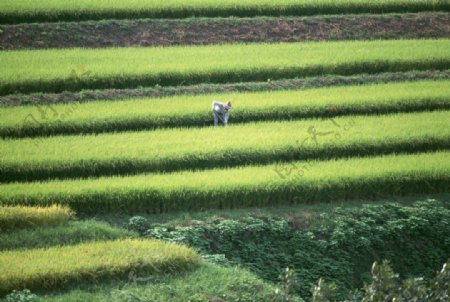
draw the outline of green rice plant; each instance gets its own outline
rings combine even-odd
[[[237,266],[227,267],[204,262],[199,268],[188,274],[164,276],[157,282],[135,282],[127,284],[124,288],[101,284],[91,286],[89,290],[82,288],[64,292],[41,295],[43,302],[69,302],[92,301],[156,301],[185,302],[190,301],[194,302],[219,301],[238,301],[247,302],[251,301],[266,302],[279,302],[283,301],[298,302],[304,301],[295,294],[289,295],[272,283],[264,280],[247,270]]]
[[[81,213],[146,212],[156,213],[179,210],[194,210],[210,208],[231,208],[301,203],[323,202],[356,199],[379,198],[418,193],[424,194],[448,192],[450,181],[450,152],[423,153],[412,155],[391,155],[375,157],[338,159],[323,161],[301,161],[263,166],[240,167],[228,169],[217,169],[202,171],[188,171],[164,174],[149,174],[121,177],[104,177],[95,179],[61,180],[27,183],[14,183],[0,185],[0,205],[37,205],[62,204],[67,205]]]
[[[25,228],[36,228],[42,226],[54,226],[67,224],[69,220],[74,218],[74,214],[72,210],[65,206],[54,205],[47,207],[35,207],[13,206],[0,206],[0,231],[11,230]]]
[[[55,247],[44,249],[38,249],[0,252],[0,294],[5,294],[15,289],[50,289],[78,282],[98,282],[102,280],[121,278],[144,274],[148,276],[181,272],[192,269],[198,266],[201,258],[196,252],[186,247],[178,245],[165,243],[155,240],[143,240],[127,239],[123,240],[88,243],[73,246]]]
[[[22,229],[5,232],[0,232],[0,251],[5,250],[42,248],[46,247],[68,245],[73,245],[93,241],[102,241],[128,238],[133,237],[137,237],[136,233],[117,227],[112,227],[109,223],[93,220],[85,220],[81,221],[69,221],[67,225],[51,226],[53,227],[44,226],[31,229]]]
[[[335,42],[323,42],[219,45],[159,47],[143,48],[138,47],[95,49],[61,49],[6,51],[0,51],[0,95],[18,92],[59,92],[67,90],[77,91],[81,89],[146,87],[154,85],[183,85],[203,82],[218,83],[249,81],[264,81],[274,79],[313,76],[327,74],[351,75],[358,73],[372,73],[430,69],[445,70],[450,68],[450,40],[446,39],[430,40],[345,41]]]
[[[450,6],[447,0],[385,0],[381,1],[359,0],[279,0],[275,1],[263,0],[227,0],[218,2],[213,0],[196,0],[184,1],[180,0],[164,1],[160,0],[156,1],[134,0],[125,1],[97,0],[93,1],[85,0],[72,1],[52,0],[33,1],[29,0],[2,0],[2,6],[0,10],[0,17],[1,23],[56,21],[68,20],[72,21],[111,18],[116,19],[129,18],[179,18],[204,16],[208,17],[229,16],[245,17],[263,15],[277,16],[284,15],[344,14],[353,13],[377,13],[400,12],[413,12],[439,10],[450,11]]]
[[[95,135],[64,136],[0,140],[0,182],[43,180],[51,178],[91,177],[104,175],[131,174],[153,171],[167,172],[188,169],[202,169],[253,164],[263,164],[279,161],[288,161],[306,159],[316,159],[383,154],[394,152],[414,152],[446,149],[450,148],[450,128],[448,124],[450,111],[435,111],[431,112],[407,113],[377,116],[348,116],[324,119],[315,119],[296,121],[250,123],[225,127],[212,127],[184,129],[176,128],[145,132],[129,132]]]
[[[6,107],[0,108],[0,137],[22,137],[50,135],[111,132],[153,129],[165,127],[204,126],[213,124],[210,108],[212,100],[232,100],[235,108],[231,113],[233,123],[245,123],[257,121],[301,119],[316,117],[327,117],[356,114],[375,114],[442,109],[450,109],[450,80],[426,81],[326,88],[286,91],[242,93],[230,93],[145,99],[133,99],[114,102],[105,100],[82,103]]]

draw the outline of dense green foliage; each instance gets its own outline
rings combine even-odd
[[[84,280],[93,282],[127,276],[130,271],[146,274],[161,274],[186,271],[198,266],[201,259],[197,253],[183,246],[165,243],[155,240],[134,240],[127,239],[123,240],[87,243],[72,246],[52,247],[45,249],[39,249],[4,251],[0,252],[0,294],[5,294],[15,289],[46,289],[57,288],[71,282]]]
[[[38,106],[21,106],[0,108],[0,137],[19,137],[49,135],[129,131],[167,127],[203,126],[212,124],[210,106],[211,100],[231,100],[235,109],[231,112],[233,124],[272,120],[288,120],[296,118],[314,118],[361,114],[377,114],[444,109],[450,109],[450,81],[425,81],[358,86],[336,87],[290,91],[215,94],[146,99],[132,99],[115,102],[105,101]]]
[[[148,212],[157,213],[178,210],[191,210],[209,208],[226,208],[330,201],[372,198],[382,198],[387,196],[420,193],[439,193],[448,191],[450,182],[450,152],[436,152],[410,155],[389,155],[377,157],[355,158],[324,161],[304,161],[273,165],[242,167],[227,169],[215,169],[203,171],[188,171],[164,174],[149,174],[121,177],[105,177],[92,179],[58,180],[42,182],[0,184],[0,205],[37,205],[60,204],[68,205],[79,213],[138,212]]]
[[[250,17],[262,15],[271,15],[275,16],[284,15],[344,14],[359,13],[415,12],[438,10],[450,11],[450,4],[444,0],[385,0],[381,1],[359,0],[279,0],[275,1],[265,0],[227,0],[218,2],[213,0],[195,0],[185,1],[181,0],[163,1],[130,0],[126,1],[97,0],[93,1],[81,0],[69,2],[60,0],[43,0],[39,1],[25,0],[2,0],[2,6],[0,10],[0,20],[5,23],[54,21],[68,20],[73,21],[96,19],[149,18],[179,18],[205,16],[209,17],[228,16]]]
[[[345,301],[364,302],[393,301],[403,302],[418,301],[448,301],[449,297],[450,271],[450,260],[446,262],[436,276],[428,282],[424,281],[421,277],[402,280],[391,268],[389,262],[385,260],[380,263],[375,262],[372,267],[371,271],[372,275],[372,282],[366,285],[361,289],[356,291],[350,299],[345,299]],[[335,299],[336,293],[336,288],[333,283],[329,284],[320,279],[318,283],[313,289],[312,302],[321,302],[338,301]]]
[[[141,172],[170,172],[188,169],[193,170],[255,164],[273,163],[277,161],[288,161],[388,154],[394,152],[410,153],[448,149],[450,145],[450,130],[448,122],[450,111],[436,111],[432,112],[409,113],[377,116],[348,116],[326,119],[316,119],[286,122],[251,123],[217,128],[212,127],[188,129],[179,128],[145,132],[129,132],[95,135],[61,136],[45,138],[6,140],[0,141],[0,182],[43,180],[55,178],[71,178],[113,175],[135,174]]]
[[[12,206],[0,206],[0,231],[28,228],[34,228],[42,226],[54,226],[66,224],[68,221],[74,217],[74,213],[69,208],[56,205],[48,207],[34,207]]]
[[[130,237],[136,237],[136,233],[112,226],[107,223],[93,220],[86,220],[82,221],[71,221],[66,226],[46,227],[41,227],[33,229],[19,230],[6,233],[0,233],[0,250],[26,249],[41,248],[55,246],[72,245],[92,241],[100,241],[120,239],[124,239]]]
[[[73,90],[100,88],[126,88],[142,86],[192,84],[204,82],[217,83],[224,83],[246,81],[265,81],[269,79],[291,78],[329,74],[351,75],[358,73],[372,73],[430,69],[445,70],[450,68],[450,42],[447,38],[433,40],[407,40],[286,43],[260,44],[211,45],[206,46],[142,47],[95,49],[62,49],[7,51],[0,51],[0,95],[18,92],[58,92],[66,90]]]
[[[305,222],[296,217],[279,218],[273,217],[247,217],[240,219],[223,219],[217,218],[202,222],[198,221],[186,226],[168,225],[152,226],[147,232],[147,236],[179,243],[184,243],[206,254],[224,254],[230,263],[243,265],[267,280],[278,281],[279,273],[286,267],[293,267],[296,272],[299,293],[304,297],[309,295],[313,284],[321,277],[336,284],[338,297],[344,298],[351,289],[362,286],[362,281],[370,281],[370,268],[373,262],[387,259],[391,261],[394,269],[404,278],[410,276],[432,277],[450,253],[450,235],[448,231],[450,224],[450,211],[448,203],[442,203],[435,200],[415,202],[410,208],[393,203],[378,205],[366,205],[361,208],[345,209],[336,208],[333,212],[319,215],[307,229],[303,227]]]

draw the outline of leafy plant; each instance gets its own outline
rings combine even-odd
[[[149,227],[149,224],[146,218],[141,216],[135,216],[131,218],[130,218],[127,228],[133,231],[135,231],[142,235],[146,232]]]
[[[238,220],[217,218],[182,227],[166,225],[154,226],[147,231],[147,236],[173,242],[186,244],[204,254],[223,254],[229,264],[240,265],[249,269],[265,279],[274,282],[280,282],[280,273],[282,278],[278,294],[294,291],[303,297],[307,297],[312,294],[317,301],[338,301],[349,297],[351,290],[362,286],[364,281],[370,283],[372,262],[387,258],[402,276],[420,276],[431,278],[441,263],[445,261],[450,253],[450,238],[448,232],[450,221],[450,210],[447,204],[432,200],[415,202],[412,206],[404,206],[394,203],[388,203],[381,205],[366,205],[360,208],[337,208],[330,213],[321,215],[306,229],[296,227],[283,217],[244,217]],[[321,277],[319,284],[313,287]]]
[[[366,285],[361,289],[356,291],[351,299],[346,301],[376,302],[383,301],[397,301],[401,302],[414,301],[448,301],[449,297],[450,268],[450,261],[444,264],[441,270],[437,273],[435,277],[426,283],[422,278],[410,278],[402,281],[399,277],[399,275],[394,273],[390,265],[389,261],[383,261],[380,263],[375,262],[372,267],[372,282]],[[336,288],[327,284],[321,279],[313,291],[312,302],[339,301],[331,298]]]
[[[34,294],[29,290],[27,289],[23,289],[25,290],[13,290],[12,293],[8,294],[5,298],[5,302],[37,302],[38,300],[38,296]]]

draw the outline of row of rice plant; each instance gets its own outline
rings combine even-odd
[[[450,41],[446,39],[430,40],[347,41],[335,42],[320,42],[261,44],[249,44],[139,48],[75,49],[62,49],[7,51],[0,52],[0,95],[18,92],[58,92],[66,90],[73,90],[101,88],[125,88],[142,86],[191,84],[204,82],[217,83],[248,81],[265,81],[272,79],[288,78],[332,74],[349,75],[353,74],[432,69],[444,70],[450,68]]]
[[[224,208],[275,205],[290,203],[324,202],[353,199],[383,198],[406,194],[422,193],[420,194],[447,192],[450,188],[450,152],[441,151],[432,153],[422,153],[411,155],[388,155],[376,157],[356,158],[322,161],[301,161],[263,166],[252,166],[201,171],[187,171],[164,174],[149,174],[122,177],[116,176],[93,179],[59,180],[41,182],[0,184],[0,205],[37,205],[62,204],[67,205],[79,212],[91,214],[102,212],[162,212],[178,210],[194,210],[210,208]]]
[[[262,164],[278,161],[288,161],[304,159],[383,154],[394,152],[414,152],[446,149],[450,148],[450,128],[448,124],[450,111],[433,111],[431,112],[406,113],[376,116],[347,116],[324,119],[315,119],[287,122],[262,122],[224,127],[186,128],[179,128],[145,132],[128,132],[94,135],[60,136],[40,138],[9,139],[0,141],[0,178],[1,182],[40,180],[54,178],[84,177],[135,173],[153,171],[174,171],[186,169],[203,169],[217,167],[226,167],[250,164]]]
[[[244,17],[266,15],[278,16],[283,15],[345,14],[354,13],[377,13],[400,12],[413,12],[439,10],[450,11],[450,4],[444,0],[385,0],[381,1],[359,0],[279,0],[275,1],[265,0],[227,0],[218,2],[213,0],[195,0],[185,1],[181,0],[163,1],[130,0],[125,2],[116,0],[81,0],[68,2],[57,0],[43,0],[39,1],[23,0],[2,0],[2,6],[0,10],[0,19],[2,23],[57,21],[67,20],[72,21],[112,18],[179,18],[204,16],[205,17],[232,16]]]
[[[138,234],[120,227],[115,227],[106,222],[94,219],[82,220],[70,220],[67,224],[52,226],[46,225],[32,228],[8,230],[8,232],[0,232],[0,251],[11,250],[26,249],[41,248],[54,246],[71,245],[95,241],[103,241],[138,237]]]
[[[10,207],[0,206],[0,231],[25,228],[35,228],[43,226],[54,226],[67,224],[70,219],[74,218],[74,213],[69,208],[56,205],[48,207],[32,207],[14,206]]]
[[[144,240],[126,239],[122,240],[79,244],[74,246],[54,247],[43,249],[35,249],[15,251],[6,251],[0,252],[0,294],[5,294],[14,289],[50,289],[59,288],[71,282],[97,282],[101,280],[111,279],[128,276],[150,276],[181,272],[195,268],[200,264],[201,257],[192,250],[184,246],[165,243],[154,240]]]
[[[450,80],[426,81],[340,87],[286,91],[242,93],[231,93],[160,98],[134,99],[113,102],[108,100],[79,103],[7,107],[0,108],[0,137],[22,137],[64,134],[96,133],[153,129],[167,127],[200,126],[212,125],[210,102],[215,99],[232,101],[235,108],[232,112],[232,120],[233,124],[270,120],[288,120],[296,118],[328,117],[359,114],[379,114],[430,110],[437,109],[450,109]]]

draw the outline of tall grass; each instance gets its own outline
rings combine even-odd
[[[75,246],[55,247],[44,249],[40,249],[0,252],[0,294],[5,294],[15,289],[51,289],[66,285],[70,282],[82,282],[86,281],[95,282],[102,280],[116,278],[123,278],[131,273],[152,275],[186,271],[196,267],[200,262],[200,256],[192,250],[187,247],[164,243],[156,240],[128,240],[122,240],[80,244]]]
[[[243,17],[263,15],[277,16],[284,15],[345,14],[352,13],[376,13],[399,12],[413,12],[437,10],[449,11],[450,7],[449,2],[442,0],[385,0],[381,1],[359,0],[279,0],[275,1],[263,0],[227,0],[218,2],[213,0],[196,0],[184,1],[180,0],[164,1],[160,0],[156,1],[134,0],[123,1],[113,0],[97,0],[93,1],[85,0],[72,1],[50,0],[33,1],[29,0],[2,0],[2,6],[0,10],[0,17],[1,23],[53,21],[70,20],[74,21],[83,20],[113,18],[179,18],[204,16],[208,17],[227,16],[234,16]]]
[[[431,69],[442,70],[450,68],[450,39],[433,40],[354,41],[260,44],[249,44],[139,48],[75,49],[8,51],[0,51],[0,94],[7,94],[17,92],[44,92],[101,88],[125,88],[143,86],[192,84],[202,82],[214,82],[218,83],[275,79],[332,74],[349,75],[357,73],[371,73]]]
[[[151,174],[122,177],[105,177],[96,179],[4,184],[0,186],[0,205],[45,205],[57,203],[67,205],[79,212],[87,213],[110,212],[151,212],[156,213],[177,210],[194,210],[210,208],[225,208],[259,206],[295,203],[323,202],[354,199],[380,198],[417,193],[439,193],[448,191],[450,182],[450,152],[437,152],[412,155],[393,155],[377,157],[357,158],[323,161],[303,161],[263,166],[242,167],[230,169],[218,169],[196,172],[188,171],[169,174]]]
[[[272,283],[263,280],[247,270],[237,266],[227,267],[204,262],[198,269],[189,274],[173,275],[162,278],[157,282],[137,282],[128,284],[125,288],[121,288],[104,285],[91,285],[90,290],[76,289],[66,292],[42,295],[42,302],[69,302],[92,301],[111,301],[112,297],[120,301],[156,301],[161,302],[216,301],[246,301],[273,302],[282,299],[293,302],[299,302],[304,301],[293,293],[287,297],[280,289]],[[226,300],[217,297],[226,297]]]
[[[70,208],[64,206],[53,205],[49,207],[43,207],[5,206],[0,206],[0,231],[27,228],[36,228],[42,226],[53,226],[66,224],[70,219],[74,218],[74,214]]]
[[[133,99],[114,102],[108,101],[98,101],[94,102],[35,106],[0,107],[0,136],[11,137],[43,136],[48,135],[110,132],[152,129],[164,127],[203,126],[212,124],[210,106],[211,100],[232,100],[235,107],[231,115],[232,123],[244,123],[268,120],[287,120],[298,118],[327,117],[356,114],[377,114],[397,112],[406,112],[439,109],[450,109],[450,80],[427,81],[340,87],[287,91],[242,93],[228,93],[193,96],[180,96],[164,98],[140,99]]]
[[[114,227],[105,222],[93,220],[85,220],[81,221],[69,221],[67,225],[51,226],[53,227],[43,226],[31,229],[22,229],[5,232],[0,232],[0,251],[7,250],[28,249],[49,247],[54,246],[73,245],[93,241],[103,241],[108,240],[123,239],[137,236],[137,234],[122,228]]]
[[[186,169],[202,169],[305,159],[381,154],[396,152],[416,152],[450,148],[450,128],[448,122],[450,111],[435,111],[433,112],[408,113],[379,116],[347,116],[330,119],[316,119],[288,122],[278,122],[252,123],[215,128],[170,129],[146,132],[130,132],[96,135],[67,136],[0,141],[0,179],[2,182],[110,175],[136,173],[150,171],[174,171]]]

